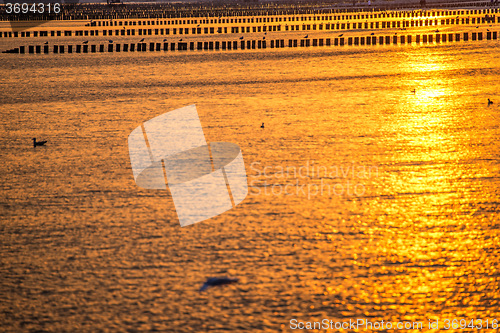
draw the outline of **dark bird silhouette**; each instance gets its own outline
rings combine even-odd
[[[44,44],[44,45],[48,44],[48,42],[47,40]]]
[[[479,28],[479,26],[476,26],[476,28]]]
[[[264,35],[267,35],[267,32],[265,32]]]
[[[414,89],[411,91],[414,95],[416,93],[416,89]]]
[[[397,32],[394,34],[397,35]]]
[[[196,26],[199,27],[201,25],[199,24]]]
[[[245,38],[243,37],[242,35],[239,39],[241,40]]]
[[[489,32],[489,29],[486,30]]]
[[[146,38],[142,38],[139,42],[143,42],[145,39]]]
[[[207,279],[207,280],[202,286],[199,291],[201,292],[211,287],[225,285],[235,283],[239,281],[239,279],[238,278],[220,277],[212,277]]]
[[[113,41],[112,40],[108,40],[109,43],[113,43]]]
[[[85,41],[81,44],[88,44],[88,41]]]
[[[307,35],[303,38],[308,38],[308,35]]]
[[[438,28],[435,32],[438,33],[439,33],[439,32]]]
[[[261,128],[265,128],[264,125],[264,123],[262,123]]]
[[[31,139],[33,140],[33,145],[35,149],[37,146],[41,146],[46,145],[44,144],[48,141],[41,141],[37,142],[36,139],[36,138]]]
[[[179,39],[179,41],[182,41],[184,39]]]
[[[376,33],[371,33],[371,35],[374,35]]]
[[[163,42],[166,42],[167,40],[168,39],[164,39]]]
[[[492,105],[493,103],[488,97],[488,105]]]
[[[342,34],[341,34],[337,37],[342,37],[344,35]]]

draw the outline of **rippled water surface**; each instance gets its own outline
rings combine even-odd
[[[500,319],[499,289],[500,143],[500,53],[497,40],[473,43],[408,47],[341,48],[151,54],[1,55],[0,218],[0,326],[4,331],[107,331],[228,332],[289,331],[292,317],[302,321],[365,319],[391,321],[423,321],[440,318]],[[168,190],[143,190],[134,184],[127,147],[127,135],[143,122],[165,112],[196,103],[207,141],[229,141],[241,146],[251,192],[241,205],[215,218],[181,229]],[[208,276],[239,276],[238,284],[198,291]],[[47,146],[33,149],[31,137],[48,140]],[[488,107],[487,97],[497,102]]]

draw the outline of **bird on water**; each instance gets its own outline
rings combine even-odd
[[[342,34],[341,34],[337,37],[342,37],[344,35]]]
[[[239,279],[238,278],[220,277],[210,277],[212,278],[208,278],[206,282],[204,283],[200,289],[200,293],[201,292],[211,287],[225,285],[235,283],[239,281]]]
[[[261,128],[265,128],[264,125],[264,123],[262,123]]]
[[[492,105],[493,103],[488,97],[488,105]]]
[[[146,38],[142,38],[139,42],[143,42],[145,39]]]
[[[44,144],[48,141],[41,141],[37,142],[36,139],[37,138],[32,138],[33,142],[33,145],[35,149],[37,146],[41,146],[46,145]]]
[[[83,42],[81,43],[83,44],[88,44],[88,40]]]
[[[412,93],[415,94],[416,93],[416,89],[411,90]]]
[[[307,35],[303,38],[308,38],[308,35]]]

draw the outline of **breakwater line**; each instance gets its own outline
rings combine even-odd
[[[359,12],[349,13],[288,15],[236,17],[165,19],[133,19],[81,21],[81,27],[49,28],[43,28],[38,27],[20,31],[8,29],[0,29],[0,38],[35,38],[60,37],[137,36],[185,36],[196,35],[211,36],[223,34],[242,34],[268,32],[315,31],[331,31],[366,30],[423,27],[485,25],[500,23],[500,8],[482,9],[442,10],[386,12]]]

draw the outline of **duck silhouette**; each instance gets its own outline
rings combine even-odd
[[[211,287],[225,285],[235,283],[239,281],[239,279],[237,278],[223,277],[212,277],[207,279],[207,280],[202,286],[199,291],[201,292]]]
[[[36,148],[37,146],[41,146],[46,145],[44,144],[48,141],[41,141],[37,142],[36,139],[37,138],[32,138],[33,142],[33,147]]]
[[[494,104],[488,97],[488,106]]]
[[[264,123],[262,123],[261,128],[265,128],[264,125]]]

